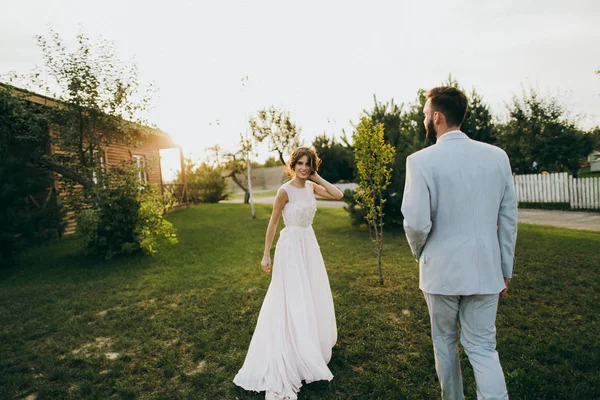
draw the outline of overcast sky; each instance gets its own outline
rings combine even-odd
[[[43,65],[34,35],[47,33],[49,24],[66,39],[72,42],[80,26],[93,40],[101,37],[114,41],[123,60],[136,59],[144,79],[154,81],[160,90],[150,117],[160,128],[174,136],[188,154],[200,157],[204,148],[219,143],[224,149],[234,149],[240,133],[246,129],[246,116],[259,108],[274,105],[288,109],[299,126],[306,145],[323,132],[340,135],[342,128],[351,133],[350,120],[357,121],[362,110],[371,106],[373,94],[384,101],[394,98],[397,103],[413,101],[418,89],[438,85],[451,74],[467,89],[475,88],[498,115],[505,110],[504,104],[524,88],[533,87],[545,94],[558,95],[573,114],[582,115],[581,124],[587,128],[600,124],[600,76],[593,74],[600,66],[600,0],[566,0],[361,1],[179,1],[106,0],[93,2],[78,0],[0,0],[0,74],[9,71],[28,72],[36,65]],[[240,78],[250,77],[243,91]],[[262,149],[259,158],[264,159],[267,155]]]

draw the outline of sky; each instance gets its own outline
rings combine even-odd
[[[467,90],[475,88],[498,116],[504,115],[507,103],[525,89],[533,88],[545,95],[557,96],[584,128],[600,125],[600,76],[594,73],[600,66],[600,0],[524,0],[338,1],[267,1],[263,0],[231,1],[198,1],[108,0],[92,2],[77,0],[0,0],[0,74],[13,70],[23,74],[44,63],[33,36],[46,34],[50,25],[70,44],[81,29],[93,40],[101,38],[113,41],[123,62],[136,61],[144,81],[152,81],[159,88],[149,118],[163,130],[171,134],[184,149],[185,154],[195,159],[206,158],[205,148],[218,144],[225,150],[235,150],[241,133],[246,132],[248,115],[271,105],[288,110],[301,131],[302,140],[309,145],[315,137],[324,133],[340,138],[343,128],[349,136],[362,111],[372,106],[374,94],[382,102],[393,98],[397,104],[413,101],[419,88],[427,89],[440,84],[451,74]],[[269,155],[264,146],[257,148],[256,160],[263,160]],[[242,86],[241,78],[248,76],[247,84]]]

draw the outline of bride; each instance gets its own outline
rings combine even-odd
[[[277,193],[266,234],[264,256],[261,262],[262,270],[268,274],[271,270],[270,251],[281,214],[284,218],[285,228],[281,230],[275,250],[272,279],[264,300],[244,364],[233,380],[235,384],[247,390],[266,391],[265,399],[296,399],[303,380],[307,383],[319,380],[331,380],[333,376],[327,365],[337,338],[337,330],[332,295],[322,256],[311,225],[316,211],[315,194],[330,199],[341,199],[343,195],[339,189],[319,176],[317,171],[321,161],[313,150],[301,146],[293,151],[287,166],[292,179],[281,186]]]

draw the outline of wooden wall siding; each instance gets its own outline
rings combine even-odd
[[[115,166],[120,164],[125,161],[131,161],[133,155],[141,155],[146,156],[147,162],[147,168],[148,182],[157,185],[161,193],[163,192],[163,187],[161,179],[159,156],[159,150],[150,144],[140,146],[136,148],[131,148],[124,145],[117,144],[107,148],[105,154],[107,167]],[[64,235],[73,235],[76,231],[76,216],[74,211],[68,210],[65,216],[65,221],[66,225]],[[65,192],[59,189],[61,185],[59,180],[58,189],[61,203],[64,204]]]
[[[146,156],[146,163],[148,179],[148,183],[157,185],[162,193],[162,185],[160,167],[159,150],[151,144],[145,144],[138,147],[134,148],[123,145],[112,145],[106,149],[106,162],[108,167],[118,165],[124,161],[131,161],[134,155]]]
[[[65,225],[66,223],[65,229],[63,233],[64,236],[72,235],[76,233],[76,217],[75,212],[71,210],[66,212],[64,219]]]
[[[163,188],[161,177],[159,155],[159,150],[155,147],[154,143],[145,143],[137,148],[129,147],[119,144],[108,147],[105,152],[106,164],[108,168],[118,165],[125,161],[131,161],[133,155],[141,155],[146,157],[148,182],[157,186],[162,194]],[[66,224],[64,235],[73,235],[76,231],[76,216],[74,210],[67,210],[64,221]],[[62,185],[59,180],[56,180],[57,184],[57,188],[59,195],[59,201],[64,205],[65,193],[61,187]],[[57,148],[52,150],[56,153],[61,153]]]
[[[121,144],[113,145],[106,149],[104,155],[107,168],[119,164],[123,161],[131,161],[134,155],[142,155],[146,157],[148,183],[157,185],[162,193],[164,192],[160,168],[159,150],[162,149],[178,147],[169,135],[157,129],[142,126],[132,123],[134,128],[138,130],[138,139],[141,144],[137,147]],[[10,88],[18,93],[25,95],[26,99],[34,103],[52,107],[59,105],[58,101],[49,97],[0,83],[0,86]],[[75,213],[71,210],[67,210],[65,221],[67,224],[65,234],[71,234],[75,232]],[[58,201],[64,205],[65,192],[62,189],[60,181],[56,178],[52,186],[57,190],[59,196]],[[61,149],[51,145],[49,149],[50,154],[58,154],[62,153]],[[48,131],[50,136],[60,135],[60,131],[52,128]],[[31,198],[32,202],[40,203],[46,197],[38,199],[36,196]]]
[[[66,196],[66,192],[63,188],[64,184],[56,175],[54,182],[56,190],[58,194],[58,201],[62,206],[65,213],[63,220],[65,224],[65,230],[62,235],[70,235],[75,233],[76,229],[76,216],[75,211],[69,208],[65,204]],[[82,190],[82,185],[76,185],[74,190]]]

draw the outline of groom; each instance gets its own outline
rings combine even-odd
[[[517,230],[517,205],[509,160],[505,152],[499,148],[470,139],[459,130],[467,112],[467,100],[464,92],[452,87],[437,87],[428,91],[424,112],[424,121],[428,135],[437,135],[436,144],[408,156],[406,163],[406,181],[402,209],[405,232],[412,251],[420,266],[420,288],[423,292],[429,310],[436,369],[441,386],[443,399],[464,399],[461,371],[457,350],[459,338],[473,368],[476,380],[478,400],[508,399],[506,385],[496,349],[496,333],[495,322],[499,296],[505,294],[514,269],[514,254]]]

